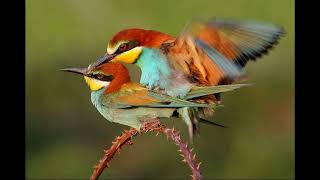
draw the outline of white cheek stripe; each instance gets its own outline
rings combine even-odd
[[[100,84],[104,87],[108,87],[110,83],[111,82],[105,81],[104,81],[96,80],[96,79],[94,80],[98,83],[96,84]]]
[[[113,54],[116,50],[115,48],[113,49],[108,47],[107,50],[108,55],[109,54]]]
[[[119,44],[115,44],[117,45],[112,48],[108,45],[107,50],[107,51],[108,54],[112,54],[117,50],[121,43],[117,43]]]

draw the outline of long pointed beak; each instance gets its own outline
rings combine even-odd
[[[97,59],[97,61],[89,66],[88,68],[68,68],[60,69],[60,71],[70,72],[82,75],[87,76],[88,72],[93,69],[97,68],[99,66],[108,62],[112,60],[116,55],[112,55],[106,54],[105,55]]]
[[[61,71],[70,72],[82,75],[87,75],[88,69],[89,68],[63,68],[65,69],[60,69]]]
[[[106,63],[110,61],[115,57],[117,56],[115,55],[105,54],[105,55],[97,59],[97,61],[90,66],[90,68],[94,68]]]

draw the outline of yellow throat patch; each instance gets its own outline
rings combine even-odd
[[[95,79],[85,76],[84,77],[84,78],[89,87],[91,91],[96,91],[101,89],[109,85],[110,83],[111,82],[103,81],[102,81]]]
[[[142,51],[142,47],[136,47],[128,51],[122,53],[115,57],[112,61],[115,62],[122,62],[130,64],[133,64],[139,56],[140,55]]]

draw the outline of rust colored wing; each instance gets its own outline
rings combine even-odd
[[[178,71],[182,72],[194,83],[198,85],[207,86],[218,85],[223,80],[227,78],[234,79],[241,76],[241,69],[233,62],[227,59],[227,58],[217,51],[214,51],[207,45],[202,41],[197,41],[191,36],[188,34],[179,37],[173,42],[163,44],[162,49],[166,55],[169,62],[172,68]],[[198,45],[203,45],[203,48]],[[207,54],[205,50],[209,51]]]
[[[245,66],[248,60],[255,60],[260,57],[264,54],[277,43],[278,39],[284,34],[284,30],[282,27],[256,21],[243,21],[232,19],[227,19],[215,18],[206,22],[199,20],[193,20],[187,27],[187,31],[189,31],[195,38],[199,38],[210,46],[216,49],[229,59],[233,60],[242,66]]]
[[[121,89],[117,92],[110,95],[106,94],[104,97],[103,104],[107,106],[110,106],[114,108],[118,108],[139,107],[145,107],[166,108],[170,108],[193,107],[212,107],[211,105],[201,104],[194,102],[182,99],[176,98],[163,94],[153,91],[151,91],[137,83],[127,83],[122,85]]]
[[[277,41],[283,33],[283,29],[273,25],[250,21],[242,21],[218,19],[214,19],[209,21],[194,20],[188,24],[180,36],[173,41],[164,43],[161,48],[168,57],[169,61],[174,68],[182,71],[200,85],[208,85],[229,84],[243,75],[242,69],[249,60],[254,60],[267,52]]]
[[[118,93],[117,100],[116,98],[117,103],[126,104],[128,104],[132,106],[136,105],[136,106],[140,105],[156,103],[160,103],[160,101],[148,95],[148,90],[140,85],[136,83],[129,83],[123,85],[120,92]]]

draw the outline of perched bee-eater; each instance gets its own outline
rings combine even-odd
[[[245,21],[230,19],[222,19],[216,18],[208,21],[199,20],[194,20],[190,22],[178,37],[174,37],[165,33],[157,31],[134,28],[135,29],[126,29],[119,32],[109,41],[107,51],[104,56],[97,60],[95,67],[107,62],[122,62],[132,64],[136,64],[141,70],[141,76],[140,83],[150,89],[158,88],[164,90],[165,93],[173,97],[182,97],[186,96],[193,86],[210,86],[228,84],[234,83],[235,81],[243,78],[242,70],[249,60],[253,60],[265,53],[273,46],[284,32],[282,28],[275,25],[252,21]],[[203,102],[210,103],[220,101],[220,97],[218,93],[216,96],[207,96],[201,99]]]
[[[82,75],[91,90],[91,100],[93,104],[102,115],[105,118],[110,121],[133,127],[140,131],[141,121],[143,120],[147,120],[153,117],[167,118],[179,115],[188,124],[190,137],[192,138],[194,127],[190,123],[192,118],[198,121],[206,121],[201,119],[201,113],[196,112],[198,108],[205,107],[214,108],[214,104],[203,104],[191,101],[202,96],[229,91],[243,86],[242,84],[238,84],[222,86],[206,87],[193,87],[186,95],[184,99],[169,96],[154,90],[150,90],[137,83],[131,82],[129,72],[123,64],[116,62],[110,62],[97,67],[91,66],[87,68],[71,68],[61,69],[64,71],[76,73]]]

